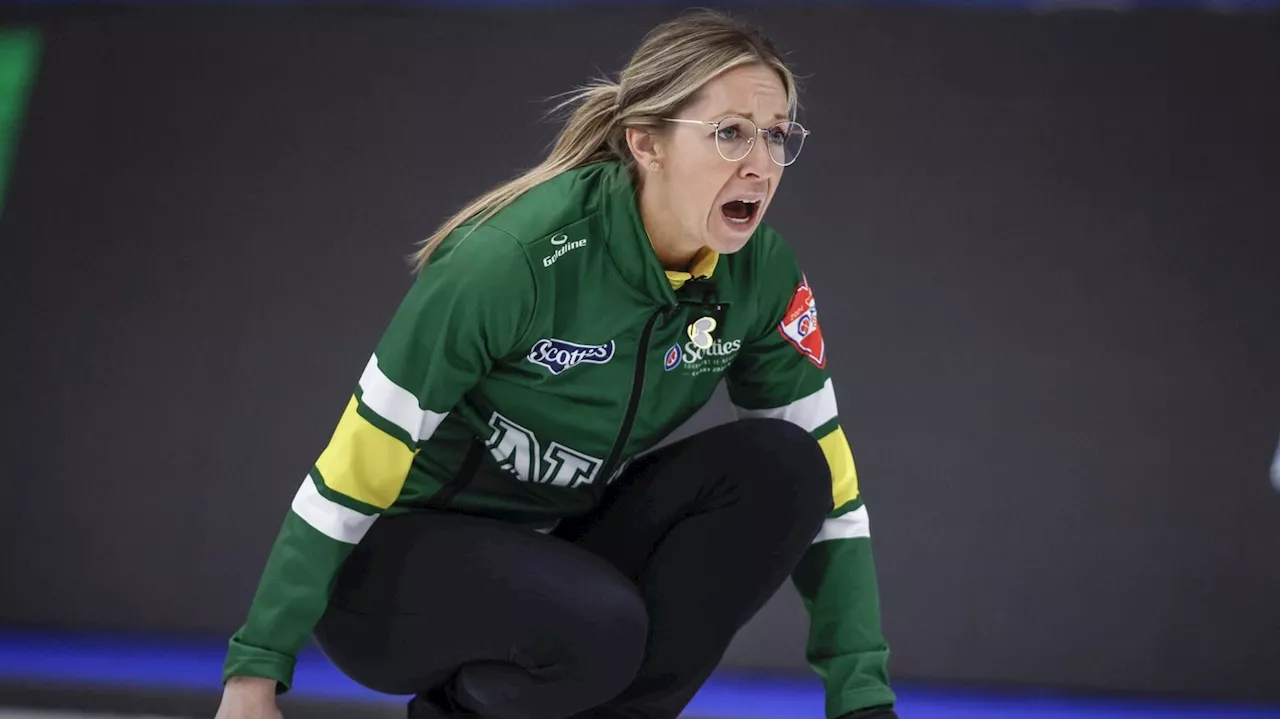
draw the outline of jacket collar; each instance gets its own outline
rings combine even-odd
[[[712,277],[719,260],[719,254],[708,247],[703,247],[693,259],[688,271],[676,271],[668,270],[664,273],[674,290],[678,291],[689,281],[695,279],[708,279]]]
[[[664,271],[653,249],[639,212],[637,191],[627,167],[622,162],[612,161],[603,173],[602,188],[607,198],[608,226],[607,248],[615,267],[626,283],[646,299],[658,304],[671,305],[677,302],[676,290],[682,287],[686,281],[695,277],[711,277],[720,256],[708,250],[695,258],[690,272]]]

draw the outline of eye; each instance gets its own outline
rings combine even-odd
[[[776,145],[785,145],[791,134],[790,128],[783,125],[779,125],[767,130],[767,138],[770,143]]]
[[[734,125],[729,125],[727,126],[721,126],[717,131],[717,137],[721,140],[733,140],[739,138],[739,128]]]

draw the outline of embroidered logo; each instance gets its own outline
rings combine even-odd
[[[778,326],[780,334],[819,368],[825,367],[825,345],[818,320],[815,298],[806,277],[795,290],[784,315]]]
[[[721,341],[717,339],[705,348],[698,348],[691,342],[685,344],[681,351],[681,363],[687,372],[692,371],[695,376],[709,372],[724,372],[732,362],[741,347],[742,340]],[[706,365],[702,364],[703,360],[708,358],[712,359]]]
[[[601,459],[591,456],[554,441],[544,445],[531,430],[494,411],[489,421],[492,432],[486,443],[486,447],[502,469],[506,470],[522,481],[569,487],[593,484],[603,464]],[[546,447],[545,452],[541,452],[542,446]]]
[[[558,375],[570,368],[582,363],[605,364],[613,358],[615,350],[614,340],[602,345],[584,345],[557,339],[544,338],[538,341],[531,349],[527,357],[529,361],[544,367],[554,375]]]
[[[674,344],[667,352],[664,358],[664,370],[669,371],[673,370],[680,364],[682,356],[680,345]]]
[[[717,326],[716,320],[712,317],[703,317],[690,324],[687,328],[687,333],[694,347],[705,350],[713,345],[713,339],[711,333]]]
[[[550,267],[563,256],[572,251],[586,246],[587,242],[586,238],[570,242],[568,240],[568,236],[562,233],[555,236],[551,239],[551,244],[557,247],[550,255],[544,257],[542,260],[544,267]]]

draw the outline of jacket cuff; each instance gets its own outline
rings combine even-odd
[[[892,705],[873,707],[857,710],[843,715],[838,719],[899,719]]]
[[[897,698],[894,692],[887,687],[867,687],[828,695],[826,703],[826,716],[841,719],[897,719],[893,707]],[[871,712],[883,712],[879,714]],[[864,714],[859,712],[869,712]]]
[[[244,644],[233,638],[230,643],[229,649],[224,665],[222,680],[224,684],[232,677],[237,676],[257,677],[276,680],[277,684],[277,694],[283,694],[290,689],[296,664],[296,658],[274,651]]]

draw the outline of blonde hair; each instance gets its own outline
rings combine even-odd
[[[730,69],[749,64],[763,64],[777,72],[787,93],[789,110],[793,116],[798,102],[795,78],[772,42],[757,30],[742,23],[723,12],[698,9],[656,26],[646,35],[615,83],[604,78],[561,96],[568,98],[552,109],[552,114],[576,106],[558,135],[548,156],[535,167],[477,198],[440,226],[411,257],[417,272],[425,266],[432,252],[444,239],[474,218],[477,227],[529,190],[566,171],[605,160],[621,160],[635,173],[634,162],[625,138],[628,126],[659,132],[663,119],[681,111],[707,82]]]

